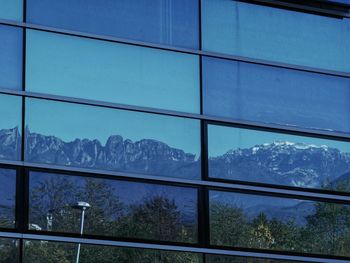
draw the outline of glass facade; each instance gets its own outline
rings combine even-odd
[[[21,21],[22,21],[23,15],[23,8],[22,10],[23,4],[23,0],[0,0],[0,7],[1,5],[0,12],[0,19],[16,20]]]
[[[195,179],[200,179],[200,153],[199,122],[195,120],[122,110],[110,109],[34,99],[26,99],[26,139],[25,160],[31,162],[55,164],[80,167],[136,173]]]
[[[350,56],[350,12],[345,5],[349,1],[283,1],[284,7],[271,0],[62,0],[0,0],[0,137],[0,263],[138,262],[143,263],[289,263],[296,262],[341,263],[350,262]]]
[[[200,108],[199,79],[199,60],[197,56],[140,47],[93,40],[31,30],[27,34],[26,73],[26,89],[30,91],[105,101],[188,112],[199,113]]]
[[[22,89],[22,30],[16,27],[1,25],[0,23],[0,84],[0,88],[15,89]]]
[[[203,37],[202,44],[204,50],[253,58],[318,68],[350,72],[349,60],[350,56],[347,48],[350,44],[350,18],[340,19],[271,7],[258,5],[236,0],[202,0],[202,31]]]
[[[196,49],[198,46],[198,38],[199,34],[198,23],[198,0],[120,0],[116,1],[112,0],[103,0],[103,2],[96,0],[90,0],[86,1],[78,0],[63,0],[59,1],[49,0],[27,0],[27,18],[28,22],[55,27],[85,32],[148,42]]]

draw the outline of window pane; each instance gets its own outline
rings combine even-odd
[[[326,69],[350,72],[350,53],[347,49],[350,45],[350,18],[339,19],[269,7],[230,0],[203,0],[202,28],[203,36],[203,49],[217,52],[287,63]]]
[[[212,255],[207,255],[206,258],[206,263],[298,263],[306,263],[308,262],[298,261],[281,260],[267,259],[260,258],[242,257],[230,256]]]
[[[22,128],[21,121],[22,108],[21,107],[22,101],[21,97],[16,96],[4,95],[0,95],[0,111],[2,115],[0,119],[0,159],[13,160],[20,160],[21,144],[21,136],[20,132]]]
[[[16,181],[16,170],[6,169],[0,168],[0,228],[15,228],[15,215]],[[1,261],[1,255],[0,257],[0,263]],[[0,243],[1,245],[1,240]]]
[[[290,126],[299,126],[305,128],[331,130],[350,133],[350,78],[346,78],[267,66],[213,58],[203,57],[203,88],[204,110],[205,114],[258,122],[275,123]]]
[[[19,262],[19,257],[18,240],[6,238],[0,238],[0,263],[12,263]]]
[[[22,89],[22,29],[15,27],[0,25],[0,88],[15,89]]]
[[[122,263],[141,262],[178,263],[198,263],[202,262],[199,254],[180,252],[163,251],[159,250],[126,248],[96,245],[88,245],[82,244],[80,252],[80,262],[89,263],[110,263],[115,262]],[[51,262],[76,262],[76,255],[78,244],[47,241],[24,241],[24,263]]]
[[[68,29],[99,34],[163,44],[183,47],[194,48],[198,48],[198,0],[102,0],[62,0],[58,1],[54,0],[27,0],[27,18],[28,22]]]
[[[197,56],[135,46],[61,35],[30,30],[27,32],[26,89],[31,91],[113,102],[188,112],[199,113],[199,60]]]
[[[22,8],[23,4],[22,0],[0,0],[0,19],[2,19],[17,20],[22,21],[22,15],[23,13]]]
[[[194,243],[197,241],[197,189],[180,187],[112,180],[35,172],[30,172],[30,198],[29,219],[31,229],[58,232],[80,233],[80,223],[82,212],[81,208],[74,206],[78,202],[87,202],[91,207],[85,212],[84,234],[144,239]]]
[[[286,251],[323,254],[342,256],[349,256],[350,240],[350,207],[347,205],[332,203],[320,202],[298,199],[284,198],[246,194],[210,191],[210,239],[212,244],[217,245]]]
[[[350,191],[350,143],[346,142],[268,132],[259,131],[229,127],[209,125],[208,130],[209,166],[209,176],[213,178],[229,179],[233,180],[282,185],[299,187],[327,189],[341,191]]]
[[[100,107],[95,107],[33,99],[27,99],[26,104],[26,140],[25,159],[30,162],[47,163],[108,170],[186,178],[200,178],[200,161],[199,156],[200,150],[199,121],[181,118],[119,110]]]

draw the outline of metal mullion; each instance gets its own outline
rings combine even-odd
[[[323,139],[336,140],[350,142],[350,134],[324,130],[315,130],[299,127],[282,125],[278,124],[262,123],[257,122],[240,120],[229,118],[217,117],[192,113],[188,113],[175,111],[128,105],[122,104],[99,101],[62,96],[52,95],[40,93],[19,91],[0,88],[0,94],[5,94],[9,95],[22,96],[29,98],[41,99],[48,100],[78,104],[101,107],[124,110],[147,113],[177,117],[201,120],[205,120],[214,125],[220,125],[246,129],[260,130],[270,132],[282,133],[301,136],[314,137]]]
[[[35,24],[17,22],[8,20],[0,19],[0,24],[25,28],[53,33],[68,35],[111,42],[145,47],[188,54],[197,55],[207,56],[209,57],[226,59],[243,62],[275,67],[298,70],[315,73],[335,76],[342,77],[346,77],[350,78],[350,73],[340,71],[317,68],[286,63],[252,58],[242,56],[225,54],[217,52],[205,51],[163,45],[140,41],[136,41],[132,40],[102,35],[87,33],[76,31],[62,29],[53,27],[43,26]]]
[[[116,241],[92,239],[70,237],[56,236],[37,234],[24,234],[14,233],[0,232],[0,237],[33,240],[41,240],[58,242],[79,243],[89,245],[98,245],[118,247],[138,248],[162,250],[168,251],[200,253],[220,255],[227,256],[250,257],[281,260],[290,260],[306,262],[331,263],[342,263],[349,262],[349,258],[341,257],[325,257],[321,255],[319,257],[304,255],[291,255],[287,253],[275,252],[271,251],[261,252],[244,251],[235,249],[229,249],[207,248],[170,245],[153,244],[147,243],[134,242]]]
[[[197,187],[207,187],[223,191],[236,191],[234,192],[242,191],[246,193],[273,195],[284,197],[318,200],[333,202],[350,203],[350,192],[336,192],[326,193],[322,190],[308,191],[311,189],[298,189],[292,188],[288,189],[276,187],[268,187],[264,185],[256,186],[234,183],[225,182],[207,181],[169,177],[151,175],[127,173],[103,170],[81,168],[47,164],[42,164],[17,161],[10,161],[0,160],[0,165],[3,164],[14,165],[26,168],[30,170],[32,169],[52,173],[68,173],[73,175],[78,173],[82,176],[85,174],[89,176],[103,176],[104,178],[113,179],[118,178],[132,181],[135,180],[145,180],[151,182],[162,184],[176,184],[180,186]]]

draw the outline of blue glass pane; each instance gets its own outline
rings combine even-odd
[[[273,259],[261,258],[243,257],[215,255],[208,255],[207,254],[205,263],[296,263],[296,261],[282,260],[277,259],[275,260]],[[298,261],[298,263],[307,263],[309,262],[302,261]]]
[[[23,11],[22,12],[23,4],[22,0],[0,0],[0,19],[16,20],[21,21],[22,21]]]
[[[27,34],[26,71],[26,88],[31,91],[98,100],[181,111],[195,113],[199,113],[199,61],[198,56],[141,47],[87,39],[29,30]]]
[[[0,88],[15,89],[22,89],[22,29],[15,27],[0,25]]]
[[[206,114],[256,122],[280,124],[288,126],[297,126],[312,129],[319,129],[350,133],[350,78],[346,78],[267,66],[203,57],[203,93],[204,113]]]
[[[7,238],[0,238],[0,257],[1,255],[0,262],[3,263],[16,263],[20,262],[19,259],[19,253],[20,255],[19,246],[19,240]]]
[[[197,192],[195,188],[169,186],[106,179],[35,172],[30,172],[29,213],[29,225],[36,226],[34,230],[42,230],[58,232],[80,233],[80,222],[81,212],[77,203],[82,202],[90,208],[86,211],[84,234],[130,238],[149,239],[178,242],[195,243],[197,239]]]
[[[350,191],[350,142],[347,142],[300,136],[221,126],[208,125],[208,131],[209,165],[209,176],[213,178],[218,178],[242,181],[309,188],[317,188],[329,190],[346,191]]]
[[[21,127],[22,101],[21,97],[5,95],[0,95],[0,111],[2,116],[0,119],[0,159],[13,160],[20,160],[21,144],[21,133],[20,135]]]
[[[16,201],[15,203],[16,197],[16,171],[9,169],[0,169],[0,228],[14,228],[15,224],[15,207]]]
[[[27,0],[27,18],[28,22],[73,30],[106,35],[143,41],[190,48],[198,48],[198,0],[93,0]]]
[[[80,258],[79,262],[90,263],[153,263],[157,262],[162,263],[202,263],[202,255],[199,253],[180,252],[172,251],[136,248],[109,246],[103,245],[95,245],[81,244]],[[24,255],[25,263],[52,262],[56,263],[71,262],[76,262],[77,244],[42,240],[24,240]]]
[[[350,53],[347,49],[350,45],[350,18],[339,19],[293,11],[245,3],[232,0],[203,0],[202,28],[203,36],[203,49],[211,51],[292,64],[342,71],[350,72]]]
[[[187,178],[200,178],[200,154],[199,121],[188,119],[105,108],[95,107],[33,99],[26,99],[26,140],[25,159],[32,162],[47,163],[127,172]]]
[[[342,256],[350,256],[350,251],[347,249],[350,245],[350,227],[349,223],[350,217],[350,206],[345,204],[317,201],[248,194],[229,192],[210,191],[209,195],[210,237],[211,244],[223,246],[242,247],[283,251],[320,254]],[[247,262],[260,262],[255,260]]]

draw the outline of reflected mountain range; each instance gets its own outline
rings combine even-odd
[[[110,136],[104,146],[98,139],[77,139],[70,142],[66,142],[57,137],[33,133],[27,127],[25,151],[26,161],[32,162],[53,164],[128,172],[196,179],[200,179],[200,159],[193,154],[187,153],[180,149],[173,148],[164,142],[148,139],[133,142],[118,135]],[[244,149],[233,149],[220,156],[209,157],[209,167],[210,177],[282,185],[315,188],[335,188],[350,181],[350,153],[342,152],[338,149],[325,146],[318,146],[286,142],[272,142]],[[0,130],[0,159],[19,159],[20,153],[21,137],[18,128]]]

